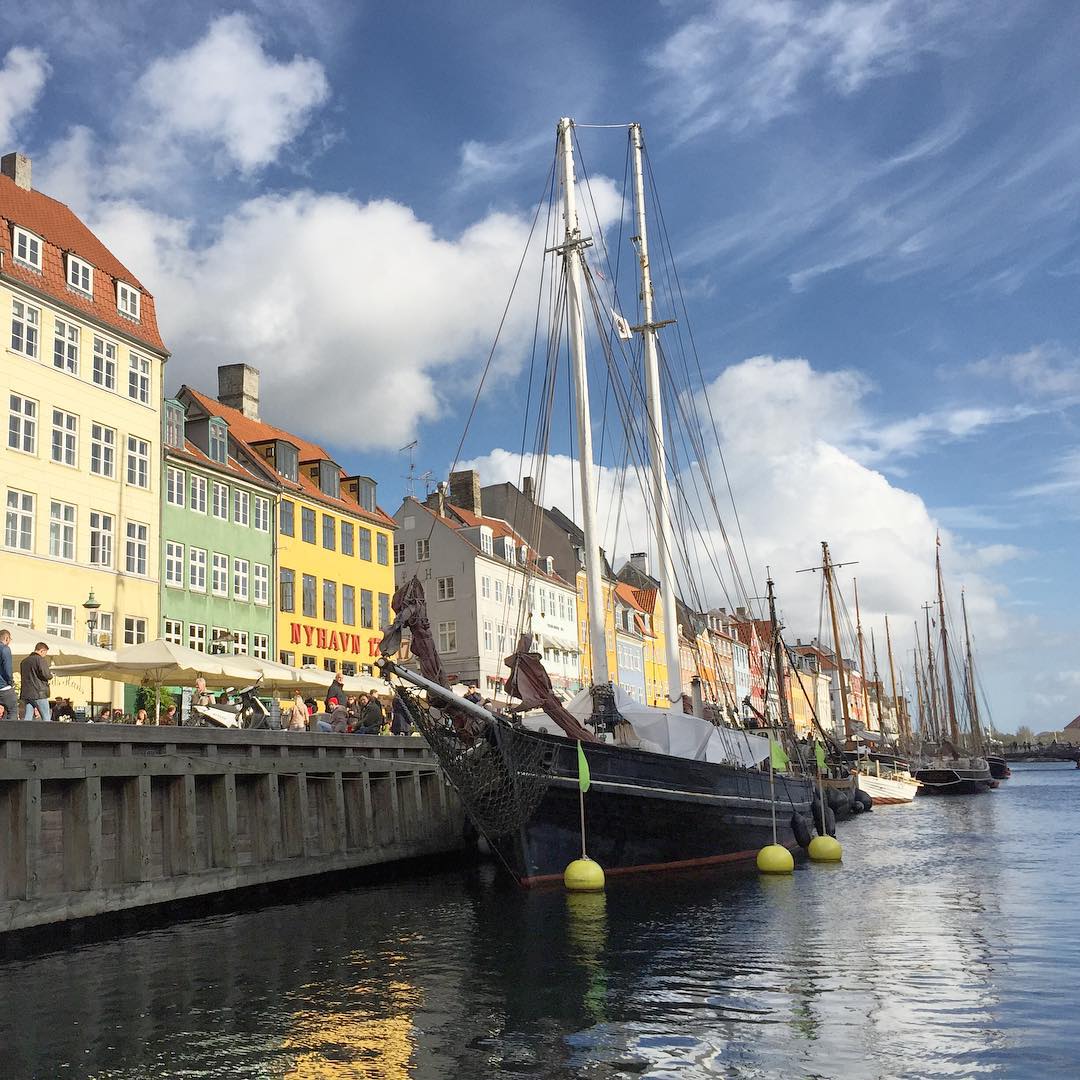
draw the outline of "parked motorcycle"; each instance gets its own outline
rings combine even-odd
[[[211,705],[192,705],[191,712],[198,722],[202,722],[215,726],[229,728],[268,729],[272,727],[270,712],[257,695],[261,678],[255,683],[236,692],[233,687],[225,690],[224,694],[230,696],[235,695],[235,700],[224,702],[216,702]]]

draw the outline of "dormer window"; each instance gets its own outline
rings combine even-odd
[[[318,469],[318,482],[320,491],[326,495],[336,498],[340,498],[340,469],[336,464],[330,461],[324,460],[319,462]]]
[[[548,575],[554,575],[554,558],[548,555],[544,560],[545,570]]]
[[[274,461],[277,472],[286,479],[294,482],[298,481],[298,451],[296,447],[289,443],[279,440],[274,444]]]
[[[93,291],[93,267],[70,253],[67,257],[67,283],[71,288],[91,296]]]
[[[376,509],[376,484],[374,480],[368,477],[359,477],[357,493],[358,502],[362,509],[374,513]]]
[[[210,459],[220,464],[227,464],[228,444],[227,424],[219,418],[211,418],[209,425],[209,432],[208,443]]]
[[[24,229],[15,227],[13,231],[13,253],[15,260],[40,272],[42,268],[42,242],[40,238]]]
[[[183,407],[179,402],[170,400],[165,402],[165,440],[167,445],[174,448],[183,449],[185,440],[184,431],[185,414]]]
[[[140,321],[140,294],[137,289],[121,281],[117,281],[116,288],[117,307],[120,314],[135,321]]]
[[[490,527],[485,526],[481,526],[480,533],[481,548],[482,552],[488,555],[493,555],[493,535]]]
[[[521,565],[527,565],[528,553],[528,548],[527,544],[523,543],[519,545],[518,554],[518,560]]]

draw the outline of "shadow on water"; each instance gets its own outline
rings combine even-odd
[[[120,1080],[154,1076],[336,1078],[569,1077],[926,1077],[1075,1075],[1076,1045],[1071,994],[1078,956],[1076,812],[1080,777],[1074,770],[1019,770],[1002,790],[978,798],[926,800],[865,815],[844,828],[845,862],[839,867],[799,863],[793,876],[772,878],[731,870],[612,879],[606,894],[569,896],[559,889],[519,893],[487,866],[388,883],[156,928],[54,954],[0,963],[0,1072],[5,1077],[90,1077]]]

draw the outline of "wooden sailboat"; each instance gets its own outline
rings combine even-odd
[[[990,740],[989,731],[984,731],[980,719],[978,699],[978,688],[975,675],[974,660],[968,623],[965,592],[961,589],[961,601],[965,640],[965,684],[966,696],[973,737],[976,746],[980,745],[993,778],[999,781],[1011,777],[1011,771],[1004,756],[990,752]]]

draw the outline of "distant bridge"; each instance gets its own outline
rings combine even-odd
[[[1080,748],[1066,744],[1054,744],[1054,745],[1035,748],[1028,750],[1007,750],[1004,754],[1005,759],[1010,762],[1065,761],[1080,762]]]

